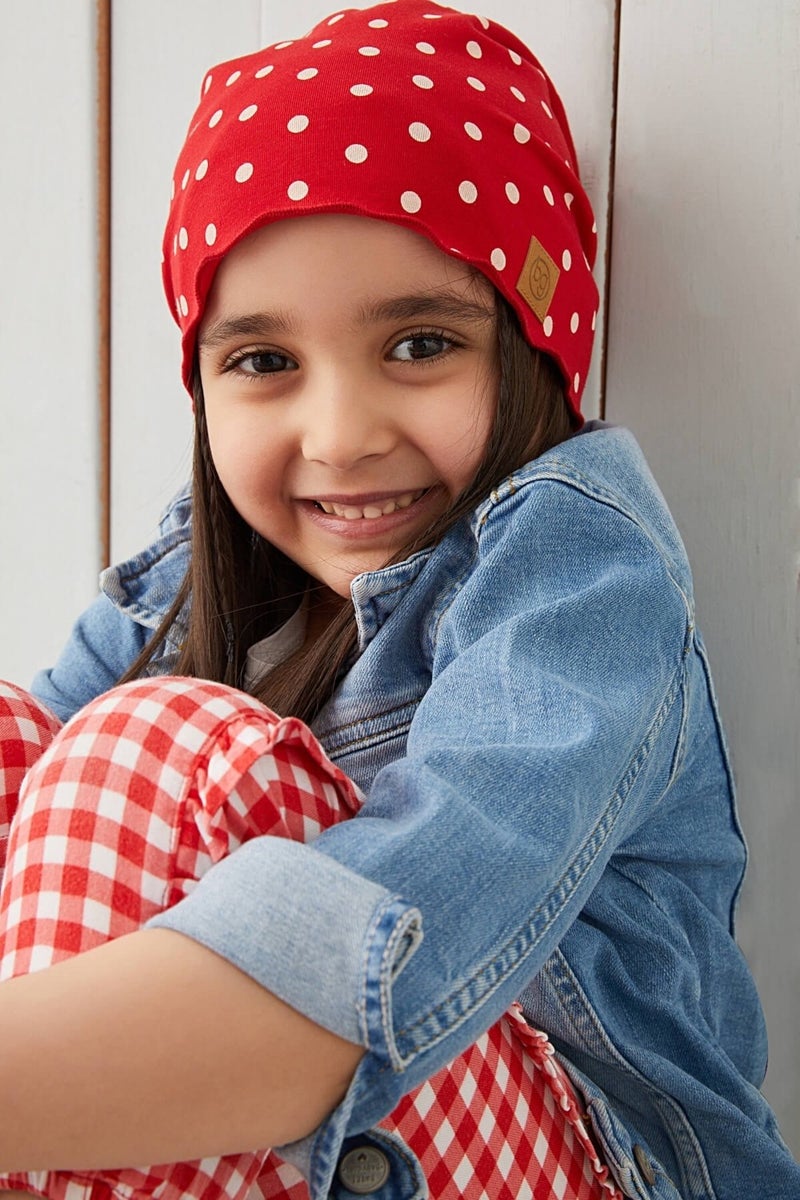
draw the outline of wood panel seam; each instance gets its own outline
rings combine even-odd
[[[613,66],[608,188],[606,215],[606,229],[604,289],[604,314],[601,350],[599,410],[601,419],[605,419],[611,306],[612,259],[614,212],[616,157],[618,123],[622,14],[622,0],[616,0],[613,48]]]
[[[98,397],[98,486],[99,518],[98,525],[100,569],[109,564],[110,555],[111,499],[111,347],[111,166],[112,143],[111,110],[111,0],[96,0],[96,69],[97,241]]]

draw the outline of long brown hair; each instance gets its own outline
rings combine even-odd
[[[156,634],[122,679],[137,678],[190,598],[188,632],[174,672],[242,687],[248,647],[274,631],[290,616],[315,580],[254,531],[238,515],[221,484],[211,457],[199,371],[194,373],[195,428],[191,565],[179,593]],[[500,384],[493,428],[476,475],[451,508],[395,557],[397,562],[424,546],[436,544],[454,524],[471,511],[500,482],[516,468],[567,438],[573,430],[562,377],[552,358],[531,347],[523,338],[514,310],[497,295],[497,350]],[[343,599],[322,633],[257,683],[252,693],[277,712],[311,721],[332,694],[342,670],[355,651],[356,627],[352,605]]]

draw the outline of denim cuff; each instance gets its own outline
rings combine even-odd
[[[150,920],[146,927],[177,931],[208,947],[317,1024],[347,1040],[371,1050],[390,1067],[394,1066],[391,1008],[391,985],[421,942],[421,915],[413,906],[309,845],[264,835],[246,843],[208,872],[189,897]],[[319,947],[320,953],[307,953],[307,947]]]

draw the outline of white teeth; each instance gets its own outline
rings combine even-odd
[[[347,520],[374,519],[390,514],[398,510],[407,508],[422,496],[427,489],[422,489],[417,491],[405,493],[381,503],[377,502],[360,507],[343,505],[321,500],[315,500],[316,505],[329,515],[336,515]]]

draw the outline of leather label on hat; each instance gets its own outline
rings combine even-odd
[[[516,286],[517,291],[523,296],[541,322],[545,320],[560,277],[560,269],[535,236],[532,236],[526,258]]]

